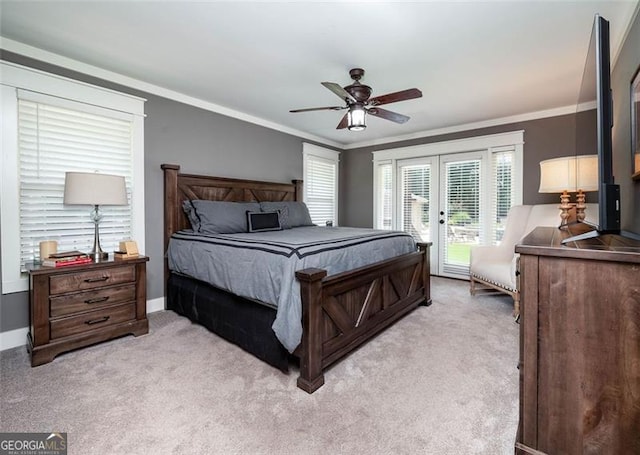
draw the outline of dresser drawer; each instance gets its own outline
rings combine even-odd
[[[135,320],[135,305],[134,303],[111,307],[74,316],[67,317],[51,321],[50,325],[51,338],[55,339],[81,333],[95,330],[112,325],[131,320]]]
[[[84,312],[96,310],[105,306],[110,306],[118,303],[122,303],[134,301],[136,296],[135,283],[118,286],[102,288],[81,292],[51,297],[50,302],[50,317],[56,317]]]
[[[92,289],[109,285],[133,282],[135,281],[135,267],[133,265],[121,267],[107,268],[50,276],[50,295],[60,294],[82,290]]]

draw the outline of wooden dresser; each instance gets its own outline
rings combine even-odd
[[[571,233],[553,228],[537,228],[515,247],[520,256],[521,323],[520,328],[520,417],[515,454],[591,455],[600,454],[623,455],[640,455],[640,242],[615,235],[605,235],[597,238],[561,245],[560,241],[585,229],[577,225]]]
[[[35,366],[50,362],[60,353],[128,334],[139,335],[148,333],[148,321],[146,315],[146,264],[148,257],[141,257],[124,260],[109,260],[88,264],[55,268],[35,265],[29,267],[30,332],[28,336],[28,348],[31,355],[31,365]]]

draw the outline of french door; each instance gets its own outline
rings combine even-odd
[[[431,270],[433,274],[468,279],[470,252],[474,245],[495,245],[500,243],[510,206],[522,203],[522,164],[524,131],[515,131],[373,152],[374,164],[373,184],[374,188],[373,227],[380,229],[399,229],[410,233],[419,241],[432,241],[431,258]]]
[[[396,192],[397,228],[410,233],[419,241],[429,241],[433,243],[431,251],[432,274],[454,277],[468,278],[470,251],[472,247],[479,244],[486,235],[483,217],[485,211],[482,205],[482,173],[486,154],[479,152],[471,152],[397,160]]]

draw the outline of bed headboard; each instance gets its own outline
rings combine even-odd
[[[290,183],[278,183],[187,174],[179,173],[180,166],[173,164],[161,164],[164,174],[164,252],[167,248],[169,240],[172,234],[182,229],[191,228],[188,219],[182,208],[183,201],[189,199],[237,202],[302,201],[302,180],[294,180]]]

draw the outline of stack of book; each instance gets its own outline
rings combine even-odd
[[[79,251],[68,251],[64,252],[55,253],[51,255],[47,258],[42,260],[42,265],[49,267],[59,267],[83,264],[92,263],[92,258],[86,254]]]

